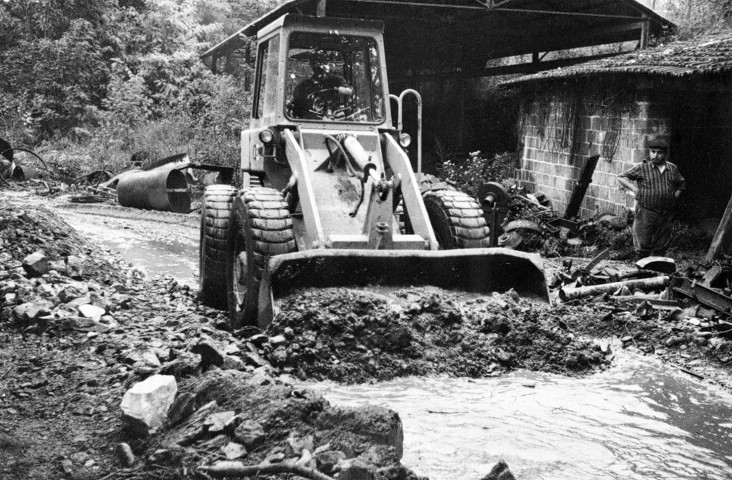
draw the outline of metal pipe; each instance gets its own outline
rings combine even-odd
[[[120,178],[116,189],[120,205],[136,208],[164,211],[170,211],[178,213],[189,213],[191,206],[191,200],[190,191],[184,174],[173,165],[165,165],[149,171],[133,170],[123,174]]]
[[[417,102],[417,169],[416,173],[422,173],[422,99],[420,94],[414,89],[406,89],[399,95],[399,113],[398,111],[399,118],[398,120],[400,132],[402,127],[402,120],[403,110],[402,106],[404,97],[408,94],[414,95]]]

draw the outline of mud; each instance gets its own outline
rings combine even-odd
[[[281,336],[281,344],[266,346],[266,356],[273,364],[302,378],[327,379],[355,383],[386,380],[409,375],[442,375],[476,377],[493,376],[518,368],[568,374],[586,373],[608,365],[609,361],[596,344],[577,338],[563,328],[563,322],[545,305],[520,298],[515,292],[472,298],[432,288],[407,289],[386,293],[379,293],[333,288],[320,290],[307,290],[291,295],[282,301],[281,311],[266,333],[270,338]]]

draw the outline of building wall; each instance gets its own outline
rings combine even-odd
[[[646,155],[645,144],[651,135],[660,135],[669,138],[671,121],[669,100],[652,93],[652,85],[585,83],[570,83],[525,93],[519,128],[519,137],[522,150],[521,163],[516,172],[518,180],[530,191],[543,193],[551,200],[556,212],[564,214],[588,157],[600,154],[591,182],[588,187],[579,214],[580,218],[588,218],[603,213],[620,213],[633,206],[633,200],[618,186],[617,175],[635,164],[643,161]]]

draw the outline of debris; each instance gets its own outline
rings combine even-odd
[[[669,276],[662,276],[647,279],[631,280],[574,288],[568,287],[560,289],[559,294],[561,300],[565,302],[585,297],[615,292],[619,289],[625,287],[629,289],[636,288],[643,290],[650,290],[662,288],[668,284],[669,280]]]
[[[669,275],[674,273],[676,270],[676,265],[674,259],[666,257],[650,256],[637,261],[636,264],[639,268],[650,270],[660,273]]]
[[[704,380],[704,376],[697,374],[687,369],[679,367],[679,370],[700,380]]]

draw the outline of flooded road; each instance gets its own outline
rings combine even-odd
[[[69,224],[80,233],[100,245],[118,253],[127,262],[133,265],[151,277],[155,275],[170,275],[182,284],[197,288],[199,229],[197,214],[183,215],[170,213],[150,212],[120,208],[102,210],[86,207],[70,207],[54,209]]]
[[[447,378],[410,378],[372,385],[306,384],[322,392],[332,404],[355,405],[378,404],[399,412],[405,427],[404,464],[433,480],[479,480],[499,459],[505,459],[519,480],[652,479],[732,479],[732,396],[661,363],[651,357],[637,357],[622,351],[615,365],[607,371],[584,378],[568,378],[532,372],[519,372],[506,376],[476,380]],[[130,219],[116,210],[92,213],[67,208],[57,209],[66,221],[91,240],[121,253],[124,259],[151,275],[167,274],[186,284],[196,286],[198,243],[198,219],[196,215],[152,214]]]
[[[404,464],[434,480],[479,480],[500,458],[504,459],[519,480],[654,479],[729,479],[732,475],[732,396],[701,383],[650,358],[623,354],[617,365],[607,371],[584,378],[570,378],[530,372],[518,372],[507,376],[485,379],[410,378],[372,385],[347,386],[328,383],[309,384],[334,404],[355,406],[369,404],[383,405],[399,412],[404,424]]]

